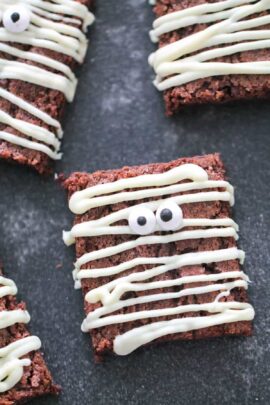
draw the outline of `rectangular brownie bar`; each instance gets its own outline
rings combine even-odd
[[[59,386],[54,384],[51,375],[39,350],[41,343],[38,337],[31,336],[26,326],[30,319],[24,302],[17,302],[15,296],[17,292],[17,287],[13,281],[4,277],[1,269],[0,271],[0,401],[1,405],[14,405],[24,403],[34,398],[48,394],[58,394],[60,390]]]
[[[61,158],[60,147],[62,135],[61,121],[66,103],[72,101],[76,88],[77,80],[74,74],[74,68],[83,61],[87,47],[87,40],[85,33],[88,25],[93,22],[93,14],[87,10],[93,6],[93,0],[78,0],[54,2],[36,2],[31,0],[25,5],[12,5],[8,3],[0,5],[0,10],[3,14],[3,25],[0,29],[0,62],[4,67],[0,74],[0,158],[32,167],[40,173],[47,173],[51,171],[51,162]],[[18,23],[25,24],[18,28],[12,18],[20,18]]]
[[[255,3],[250,0],[221,1],[181,0],[157,0],[153,2],[156,17],[150,35],[153,41],[159,43],[159,49],[150,56],[149,61],[157,75],[154,83],[159,90],[164,92],[166,111],[168,115],[176,113],[185,105],[208,103],[216,103],[239,100],[268,98],[270,93],[270,52],[269,47],[270,33],[268,25],[270,21],[269,4],[262,0]]]
[[[75,286],[82,287],[86,317],[82,325],[82,331],[90,331],[94,350],[97,360],[107,352],[114,352],[124,356],[144,344],[162,341],[198,339],[230,335],[251,335],[251,321],[254,315],[253,308],[247,302],[248,279],[241,269],[245,253],[238,249],[236,243],[238,226],[231,218],[230,205],[234,204],[233,188],[225,179],[225,170],[219,154],[189,158],[183,158],[167,163],[158,163],[107,171],[99,171],[93,174],[75,173],[63,182],[69,196],[69,207],[76,215],[74,225],[70,232],[64,232],[64,242],[69,245],[75,242],[77,259],[74,272]]]

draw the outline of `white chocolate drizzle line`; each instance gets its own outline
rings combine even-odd
[[[154,323],[149,320],[149,324],[132,330],[116,337],[114,344],[114,350],[117,354],[124,355],[131,352],[141,345],[162,336],[169,334],[237,321],[253,319],[254,311],[250,304],[238,302],[226,302],[225,298],[233,288],[247,288],[249,279],[242,271],[228,271],[216,274],[202,274],[162,280],[152,280],[154,278],[186,266],[203,266],[209,264],[237,260],[242,264],[245,256],[244,252],[235,247],[209,251],[202,251],[162,257],[138,257],[114,266],[85,269],[81,267],[94,261],[116,255],[143,245],[165,244],[182,240],[231,237],[237,239],[238,225],[230,218],[183,218],[182,229],[161,235],[151,234],[127,241],[114,246],[109,246],[86,253],[77,259],[74,272],[75,288],[81,288],[81,280],[114,276],[113,280],[89,291],[84,297],[87,303],[102,305],[87,315],[81,326],[84,332],[109,325],[167,316],[172,316],[192,312],[207,311],[209,315],[190,318],[176,319]],[[114,182],[96,185],[74,193],[70,199],[69,205],[72,212],[82,214],[97,207],[116,204],[125,201],[136,201],[154,197],[174,196],[131,206],[95,220],[80,223],[74,226],[70,232],[64,232],[64,241],[68,244],[74,243],[76,237],[86,237],[106,235],[135,235],[128,225],[111,225],[121,220],[128,219],[132,210],[139,208],[143,205],[154,212],[158,210],[161,204],[166,204],[166,200],[175,202],[179,205],[207,201],[226,201],[232,205],[234,201],[234,189],[228,182],[209,180],[207,172],[197,165],[185,164],[160,174],[148,174],[119,180]],[[179,305],[150,310],[129,312],[122,309],[153,302],[166,302],[166,300],[179,300],[182,296],[207,294],[216,292],[214,302],[195,305]],[[123,299],[124,295],[130,292],[140,293],[134,298]],[[149,268],[136,270],[137,266],[152,266]],[[149,292],[160,288],[162,292],[150,294]],[[133,270],[130,274],[122,276],[122,272]],[[157,226],[153,232],[161,230]],[[196,283],[207,283],[205,286]],[[189,226],[197,228],[189,230]],[[131,189],[139,189],[134,191],[127,191]],[[195,287],[189,286],[195,282]],[[187,194],[176,195],[183,192]],[[173,293],[169,289],[174,288]]]
[[[162,259],[172,262],[167,264],[141,272],[137,272],[113,281],[90,291],[85,298],[87,302],[94,303],[101,302],[102,306],[87,315],[82,325],[82,331],[86,332],[92,329],[110,325],[164,316],[170,316],[194,312],[205,311],[219,314],[215,319],[214,325],[235,321],[254,319],[254,311],[250,304],[235,302],[219,302],[220,298],[229,294],[233,288],[247,288],[249,279],[242,271],[235,271],[216,274],[206,274],[182,277],[177,279],[157,281],[145,283],[141,282],[166,272],[186,266],[210,263],[237,259],[244,260],[244,252],[234,248],[221,250],[186,254]],[[115,312],[131,306],[153,302],[177,299],[190,295],[204,294],[221,291],[214,301],[206,304],[186,305],[157,309],[110,315]],[[149,323],[148,327],[144,326],[125,333],[115,339],[114,349],[117,354],[124,355],[129,353],[141,345],[136,346],[137,336],[142,334],[141,338],[145,343],[156,339],[156,335],[152,332],[154,323]],[[121,300],[122,295],[127,292],[134,291],[139,292],[178,286],[180,287],[186,284],[208,282],[212,283],[219,280],[223,282],[191,288],[183,288],[176,292],[167,292],[156,294],[140,296],[131,299]],[[209,316],[190,318],[186,323],[179,319],[169,333],[166,327],[164,327],[157,337],[180,332],[185,330],[178,329],[176,325],[188,325],[188,330],[193,330],[209,326]],[[170,325],[173,321],[165,321],[164,326]],[[229,315],[234,314],[233,318]]]
[[[175,319],[168,321],[155,322],[141,327],[135,328],[123,334],[116,337],[114,341],[114,352],[119,355],[125,355],[129,354],[141,346],[150,342],[160,337],[172,334],[185,332],[233,322],[245,321],[249,321],[253,319],[255,314],[253,307],[249,304],[237,302],[226,302],[221,304],[221,303],[198,305],[198,307],[191,305],[189,306],[188,311],[199,311],[204,310],[208,312],[212,312],[217,314],[205,316],[190,317]]]
[[[234,239],[238,239],[237,233],[233,227],[229,227],[227,228],[220,228],[202,229],[186,231],[182,231],[170,234],[164,235],[154,235],[142,236],[134,240],[118,244],[118,245],[105,248],[85,254],[78,258],[75,264],[75,271],[79,270],[85,264],[95,260],[101,259],[115,255],[135,248],[140,246],[158,244],[164,244],[186,240],[196,239],[219,238],[224,238],[233,237]]]
[[[230,202],[232,206],[234,202],[233,195],[233,188],[228,182],[222,181],[214,181],[212,185],[205,170],[199,166],[194,164],[183,164],[183,165],[173,168],[164,173],[152,174],[147,174],[129,178],[121,179],[111,183],[99,184],[74,193],[69,200],[69,209],[75,214],[82,214],[92,208],[116,203],[122,201],[129,201],[156,196],[160,196],[169,193],[205,188],[219,187],[224,188],[230,193]],[[191,180],[192,184],[188,183],[180,185],[177,185],[177,189],[167,189],[160,188],[148,190],[143,189],[148,187],[157,187],[175,184],[184,180]],[[105,196],[104,195],[113,193],[132,188],[138,188],[143,190],[135,192],[114,194]],[[103,196],[99,198],[95,197]]]
[[[215,253],[217,254],[206,252],[201,252],[199,255],[194,253],[188,253],[180,255],[176,255],[171,257],[160,257],[156,258],[146,257],[139,257],[112,267],[85,269],[78,271],[74,274],[75,279],[78,283],[82,279],[104,277],[121,273],[124,271],[132,269],[137,266],[141,265],[160,264],[161,266],[142,272],[126,279],[128,282],[133,281],[139,281],[159,275],[176,268],[178,264],[183,266],[189,264],[181,264],[186,262],[186,260],[191,260],[191,264],[201,264],[200,260],[218,259],[222,257],[224,260],[228,260],[226,255],[230,255],[231,259],[239,259],[241,264],[244,262],[245,255],[243,251],[235,248],[229,248],[231,249],[220,250]],[[116,287],[119,281],[115,281],[109,284],[112,287]],[[90,292],[88,297],[92,297],[92,292]],[[102,287],[99,291],[105,291]]]
[[[239,259],[243,264],[244,258],[244,252],[235,248],[213,251],[190,253],[168,257],[159,258],[163,264],[141,272],[136,272],[127,276],[121,277],[106,284],[101,287],[96,288],[87,293],[86,300],[91,303],[96,303],[100,301],[105,305],[117,303],[123,294],[128,291],[142,291],[150,289],[163,288],[187,283],[217,280],[228,277],[234,278],[233,274],[238,272],[233,272],[221,274],[207,275],[192,276],[176,279],[152,282],[147,284],[138,284],[138,282],[146,280],[185,266],[199,265],[203,263],[207,264],[216,262]],[[122,264],[122,268],[126,269],[130,269],[134,268],[134,263],[136,263],[136,259]],[[115,275],[115,270],[119,270],[119,266],[108,268],[108,274],[113,271]],[[84,271],[91,274],[91,270],[81,270],[81,275],[84,279]],[[139,301],[135,298],[131,302],[138,302],[146,297],[139,297]],[[151,301],[154,298],[148,295],[146,303]],[[103,269],[94,269],[99,272],[99,278]],[[148,263],[147,258],[141,258],[144,259],[144,264]],[[234,277],[239,277],[239,274]]]
[[[75,242],[75,237],[82,236],[91,236],[100,234],[104,234],[104,230],[107,228],[113,223],[123,219],[127,219],[133,207],[129,207],[103,217],[101,219],[85,222],[85,225],[81,224],[75,225],[70,232],[63,232],[63,238],[66,244],[69,245]],[[191,203],[218,201],[216,200],[231,202],[231,196],[229,192],[217,192],[204,192],[192,194],[187,194],[170,198],[169,200],[175,202],[179,205]],[[163,200],[152,201],[147,204],[147,208],[155,212],[160,205],[165,199]],[[118,234],[120,229],[124,229],[124,233],[133,233],[125,227],[113,226],[110,230],[108,234]],[[200,226],[207,222],[196,219],[196,223]],[[183,222],[187,224],[194,222],[190,219]],[[208,220],[209,226],[213,225],[216,222]],[[224,221],[225,226],[231,224],[231,221]],[[146,205],[144,204],[138,204],[137,207]]]
[[[149,63],[154,68],[156,75],[154,83],[159,90],[165,90],[171,87],[179,86],[195,80],[218,75],[245,74],[270,74],[270,62],[264,61],[259,61],[236,63],[213,62],[214,59],[246,51],[270,48],[270,30],[253,29],[270,23],[270,15],[255,17],[240,21],[250,16],[270,9],[270,4],[268,0],[262,0],[255,2],[255,0],[227,0],[213,3],[206,3],[179,11],[172,12],[155,20],[150,36],[155,43],[161,35],[167,33],[196,24],[213,23],[203,30],[160,48],[149,57]],[[213,46],[217,47],[206,51],[202,50]],[[225,44],[234,44],[227,46],[217,46]],[[188,56],[192,53],[196,53],[192,56]]]
[[[82,237],[99,236],[103,235],[130,234],[134,234],[134,233],[129,226],[100,226],[94,227],[92,222],[88,221],[75,225],[70,232],[63,232],[63,238],[66,244],[69,245],[75,242],[75,238]],[[188,227],[233,227],[238,232],[238,225],[230,218],[212,219],[198,218],[183,219],[183,228]],[[156,226],[154,232],[162,230]]]
[[[28,336],[12,343],[0,349],[0,393],[6,392],[16,385],[21,379],[25,368],[31,364],[31,360],[27,358],[20,359],[32,351],[38,350],[41,346],[41,343],[39,338],[35,336]],[[4,311],[0,311],[0,329],[4,329],[17,323],[28,323],[30,320],[30,316],[28,312],[24,310],[18,309],[19,310]],[[0,276],[0,298],[10,295],[16,295],[17,291],[17,287],[13,281],[2,276]]]
[[[37,63],[41,66],[34,66],[30,64],[0,58],[0,79],[12,79],[21,80],[44,87],[62,92],[70,103],[73,100],[77,84],[77,79],[69,66],[50,57],[35,53],[21,50],[10,44],[15,43],[48,49],[71,57],[82,64],[87,48],[87,38],[78,25],[82,25],[83,32],[94,21],[94,17],[83,4],[72,0],[59,0],[52,2],[37,0],[25,0],[24,2],[31,12],[31,22],[27,30],[19,34],[10,32],[2,26],[0,30],[0,51],[20,59]],[[0,96],[38,118],[48,125],[52,126],[55,131],[51,131],[27,121],[17,120],[8,114],[1,111],[0,123],[7,125],[27,136],[27,139],[21,137],[5,131],[0,131],[0,139],[30,149],[36,150],[44,153],[53,159],[60,159],[62,154],[59,153],[60,145],[59,138],[63,137],[60,123],[41,110],[4,89],[0,89]],[[3,12],[13,5],[20,4],[17,0],[4,1],[0,0],[0,11]],[[58,73],[52,72],[46,68],[52,69]]]

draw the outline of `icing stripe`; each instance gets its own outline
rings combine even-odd
[[[28,136],[41,141],[49,145],[53,146],[56,152],[60,149],[60,141],[56,138],[55,134],[42,127],[38,126],[22,120],[16,119],[4,111],[0,110],[0,123],[7,125],[15,129]]]
[[[33,33],[25,31],[24,34],[19,36],[15,34],[9,33],[8,34],[4,28],[0,28],[0,41],[5,42],[14,42],[20,44],[28,45],[32,47],[36,47],[43,48],[72,57],[74,59],[79,63],[83,63],[83,56],[86,49],[86,45],[84,46],[82,51],[78,54],[74,48],[75,47],[70,47],[64,46],[60,43],[54,42],[45,38],[40,38],[33,36]]]
[[[70,205],[72,211],[77,214],[82,213],[90,209],[120,202],[127,201],[135,201],[144,198],[149,198],[163,195],[181,193],[179,192],[191,191],[200,189],[217,188],[224,188],[230,195],[230,201],[233,205],[233,191],[228,182],[224,181],[202,181],[194,184],[194,183],[177,184],[166,187],[150,189],[143,190],[143,195],[141,190],[130,192],[126,192],[116,193],[111,196],[92,197],[88,202],[87,199],[81,200],[80,205],[83,208],[79,208],[79,204],[76,204],[76,200],[77,196],[81,196],[79,191],[77,195],[75,192],[71,198]],[[84,210],[81,212],[74,212],[80,209]],[[176,177],[176,181],[178,181]]]
[[[222,192],[215,191],[211,192],[201,192],[190,194],[186,194],[178,196],[172,197],[169,200],[174,202],[179,205],[200,202],[223,201],[231,202],[231,195],[228,191]],[[133,207],[130,207],[123,209],[94,221],[89,221],[88,225],[92,227],[96,226],[97,227],[111,224],[120,220],[127,219],[130,213],[133,209]],[[159,207],[161,203],[165,201],[164,199],[152,201],[147,203],[147,207],[154,212]],[[141,204],[137,204],[137,207],[145,206],[145,202]],[[144,198],[142,193],[140,198]],[[210,185],[207,186],[210,187]]]
[[[176,268],[191,265],[196,265],[206,263],[239,259],[241,264],[244,262],[244,258],[245,256],[243,251],[236,248],[230,248],[226,249],[221,249],[216,251],[212,251],[193,253],[187,253],[170,257],[160,257],[156,258],[148,257],[139,257],[115,266],[103,268],[84,269],[76,273],[76,279],[80,280],[84,278],[94,278],[114,275],[133,268],[139,265],[154,264],[163,264],[160,266],[143,271],[145,272],[134,273],[123,279],[117,279],[109,283],[107,287],[114,287],[118,285],[121,280],[124,282],[139,281],[154,277]],[[91,291],[88,296],[92,295]],[[103,287],[101,291],[105,291]]]
[[[53,59],[46,56],[30,52],[23,51],[17,48],[15,48],[6,44],[0,43],[0,51],[9,54],[18,58],[25,59],[35,62],[56,70],[62,73],[66,76],[67,76],[70,81],[75,83],[76,86],[76,79],[74,74],[70,68],[66,65]]]
[[[92,208],[115,203],[121,201],[139,200],[143,198],[167,194],[161,189],[145,190],[146,187],[154,187],[170,185],[177,183],[184,180],[190,180],[194,182],[183,185],[177,185],[177,190],[166,190],[170,193],[203,188],[220,187],[225,188],[230,194],[230,201],[232,206],[234,202],[233,197],[233,188],[228,182],[222,181],[213,181],[209,180],[206,172],[200,166],[192,164],[185,164],[171,169],[164,173],[152,174],[147,174],[134,177],[121,179],[111,183],[99,184],[74,193],[69,200],[69,207],[72,212],[76,214],[82,214]],[[136,188],[145,189],[141,192],[133,192],[129,194],[121,194],[117,197],[110,195],[99,200],[93,197],[112,193],[131,188]]]
[[[75,243],[75,238],[82,237],[122,234],[122,235],[129,234],[134,234],[134,233],[129,226],[99,226],[95,227],[91,221],[87,221],[75,225],[69,233],[64,231],[63,236],[64,241],[68,245]],[[189,227],[216,227],[220,226],[229,227],[233,227],[238,232],[238,225],[230,218],[212,219],[198,218],[190,219],[184,219],[182,228]],[[161,229],[157,226],[154,232],[161,231]]]
[[[17,293],[17,288],[13,280],[8,279],[2,276],[0,276],[0,298],[3,298],[4,296],[11,295],[16,295]]]
[[[91,261],[97,260],[124,252],[128,250],[133,249],[139,246],[157,244],[163,244],[186,240],[196,239],[213,238],[219,238],[223,237],[225,238],[232,237],[238,239],[237,233],[233,227],[229,227],[227,228],[215,228],[203,230],[185,231],[181,231],[176,233],[159,236],[156,235],[152,236],[148,236],[140,237],[135,240],[121,243],[115,246],[105,248],[82,255],[76,262],[75,265],[76,269],[78,269],[82,266]]]
[[[269,10],[270,6],[268,0],[261,0],[253,4],[255,0],[228,0],[220,2],[207,3],[167,14],[157,19],[154,23],[150,35],[153,41],[157,42],[159,37],[165,33],[169,33],[179,29],[197,24],[213,23],[203,30],[164,46],[159,49],[148,58],[157,75],[154,83],[159,90],[165,90],[172,87],[179,86],[200,79],[212,76],[238,74],[270,74],[270,63],[266,61],[258,61],[238,63],[231,63],[211,62],[217,58],[242,52],[253,50],[265,49],[270,47],[270,30],[262,30],[244,31],[266,25],[270,23],[270,15],[259,16],[255,14]],[[224,44],[231,43],[232,45],[225,47],[220,47],[201,52],[202,49]],[[243,21],[238,20],[249,18]],[[253,19],[248,17],[253,15]],[[252,40],[240,43],[247,40]]]
[[[164,308],[152,310],[144,311],[138,311],[133,313],[129,313],[109,316],[95,321],[89,322],[84,321],[82,325],[82,331],[86,332],[92,329],[114,324],[121,324],[127,322],[133,322],[139,320],[152,318],[166,316],[170,316],[188,313],[191,312],[205,311],[210,312],[224,312],[226,309],[231,307],[234,302],[226,302],[222,303],[216,302],[205,304],[182,305],[175,307]],[[225,287],[222,283],[222,286],[218,285],[212,286],[201,287],[200,294],[202,294],[215,291],[219,288]],[[229,288],[240,287],[247,286],[244,282],[238,282],[233,283],[227,283]],[[178,293],[177,299],[182,296],[190,294],[195,293],[195,289],[190,289],[186,291],[184,290],[182,294]],[[244,307],[250,307],[250,304],[244,304]],[[200,290],[198,287],[196,291]],[[236,302],[236,304],[242,304],[237,302]]]
[[[0,349],[0,393],[3,393],[9,390],[13,387],[20,381],[23,376],[24,371],[24,367],[30,366],[31,360],[28,358],[19,359],[22,357],[33,351],[40,349],[41,345],[40,339],[35,336],[30,336],[12,343],[5,347]]]
[[[233,310],[227,309],[218,314],[205,316],[193,317],[189,317],[178,319],[174,319],[170,321],[157,322],[130,330],[122,335],[116,337],[114,343],[114,350],[117,355],[126,355],[137,349],[137,348],[154,340],[160,337],[176,333],[180,333],[209,327],[233,322],[246,321],[251,321],[254,317],[254,310],[251,305],[238,303],[238,310],[234,309],[233,302],[230,303]],[[194,311],[194,307],[189,309]],[[214,308],[215,311],[218,308]]]
[[[216,238],[238,238],[238,225],[230,218],[184,218],[179,229],[175,229],[169,233],[165,233],[161,225],[155,224],[150,235],[139,236],[118,244],[95,250],[95,241],[91,251],[82,255],[77,259],[73,273],[75,288],[79,288],[83,279],[105,278],[101,285],[87,292],[85,296],[86,304],[102,304],[89,312],[82,324],[83,332],[110,325],[149,319],[147,325],[132,330],[114,339],[114,351],[119,354],[128,354],[142,344],[149,342],[160,336],[222,324],[229,322],[253,319],[254,311],[250,304],[222,300],[235,288],[247,289],[249,278],[241,271],[227,271],[219,273],[206,273],[187,276],[169,277],[169,272],[190,266],[205,266],[228,261],[238,260],[242,264],[245,256],[244,252],[234,247],[216,250],[185,253],[162,257],[136,257],[120,264],[120,257],[116,258],[117,265],[93,268],[92,262],[121,254],[138,247],[157,244],[161,245],[186,240]],[[69,232],[64,232],[63,237],[66,244],[74,243],[75,238],[98,237],[104,235],[136,235],[130,224],[130,215],[137,209],[140,214],[142,207],[157,214],[161,206],[165,207],[174,202],[178,205],[217,201],[223,201],[234,204],[234,190],[228,182],[209,180],[207,172],[197,165],[185,164],[161,174],[149,174],[118,180],[114,182],[96,185],[74,193],[70,199],[70,209],[77,214],[83,214],[89,210],[128,201],[146,200],[148,198],[167,197],[136,204],[109,214],[97,219],[76,224]],[[214,301],[202,304],[180,305],[178,300],[182,297],[214,293]],[[150,321],[154,318],[184,314],[201,311],[210,312],[203,317],[199,316],[164,321],[159,331],[156,327],[162,323]],[[140,311],[140,305],[155,302],[163,302],[165,307]],[[167,300],[176,300],[173,306],[166,307]],[[127,220],[129,225],[118,225],[117,221]],[[125,298],[127,293],[135,293],[135,298]],[[115,276],[108,282],[104,281],[110,276]],[[169,278],[157,278],[166,274]],[[160,231],[164,233],[157,235],[153,234]],[[85,264],[91,268],[85,269]],[[154,290],[162,291],[156,294]],[[195,207],[196,214],[199,207]]]
[[[6,392],[16,385],[22,378],[24,371],[24,367],[30,366],[31,362],[30,358],[21,358],[33,351],[37,350],[42,346],[39,338],[35,336],[29,336],[16,341],[4,347],[0,348],[0,393]],[[20,309],[15,310],[0,311],[0,329],[4,329],[17,323],[28,323],[30,320],[30,316],[28,312]],[[17,291],[17,287],[13,281],[2,276],[0,276],[0,298],[10,295],[16,295]]]
[[[51,126],[55,127],[57,130],[57,134],[59,138],[62,137],[62,129],[60,123],[56,120],[54,119],[44,112],[40,110],[34,106],[13,94],[4,89],[0,87],[0,97],[4,98],[10,102],[10,103],[14,104],[25,111],[34,116],[38,118],[48,125]]]
[[[57,160],[61,159],[62,155],[63,154],[53,152],[50,148],[46,146],[41,143],[34,142],[16,135],[3,131],[0,131],[0,139],[11,143],[17,145],[28,148],[29,149],[33,149],[42,152],[46,154],[50,157],[55,160]]]
[[[16,323],[28,323],[30,320],[30,316],[28,312],[20,309],[16,310],[8,311],[1,311],[0,314],[0,329],[6,328]]]
[[[60,14],[75,16],[79,18],[79,19],[83,21],[83,26],[84,32],[88,26],[94,22],[94,15],[90,12],[86,6],[78,2],[71,0],[54,0],[54,2],[59,4],[54,4],[49,2],[38,0],[26,0],[29,5],[34,5],[40,9],[44,9],[47,11],[53,12],[55,15]]]
[[[244,260],[244,253],[235,248],[230,249],[193,253],[189,253],[180,255],[176,255],[168,259],[168,263],[163,265],[146,270],[133,273],[125,277],[121,277],[102,286],[94,289],[87,293],[85,298],[87,302],[94,303],[101,301],[103,304],[108,302],[113,303],[113,294],[116,294],[128,285],[149,279],[179,268],[186,266],[199,265],[238,259],[242,261]],[[211,277],[207,275],[207,279],[211,281]],[[195,275],[193,279],[195,283],[197,279]],[[153,299],[147,296],[147,301]],[[141,296],[138,301],[140,303]],[[136,300],[130,302],[137,302]],[[82,270],[82,272],[86,270]]]
[[[163,15],[155,20],[153,24],[154,29],[150,31],[150,35],[153,41],[157,41],[160,36],[164,34],[184,27],[193,24],[203,23],[215,21],[218,19],[222,19],[222,16],[228,17],[232,15],[233,11],[233,8],[249,3],[253,3],[257,0],[226,0],[218,2],[210,3],[205,3],[195,6]],[[232,9],[225,12],[221,10]],[[184,18],[188,18],[185,21]],[[218,13],[218,16],[215,14]]]
[[[34,84],[41,86],[44,86],[44,77],[46,77],[46,87],[52,89],[57,90],[64,93],[68,101],[72,101],[75,93],[76,87],[76,82],[72,82],[63,76],[58,74],[52,73],[44,69],[31,65],[27,65],[27,71],[24,63],[2,59],[0,59],[0,79],[11,79],[22,80]]]

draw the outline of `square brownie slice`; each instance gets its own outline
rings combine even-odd
[[[59,393],[60,387],[54,384],[50,373],[40,350],[41,343],[38,337],[30,335],[26,325],[30,321],[30,316],[26,309],[25,303],[16,301],[17,287],[13,281],[3,276],[1,269],[0,271],[0,401],[1,405],[13,405],[27,402],[36,397],[51,394],[55,395]]]
[[[94,18],[93,14],[88,11],[93,5],[93,0],[76,0],[68,2],[62,0],[55,2],[41,2],[29,1],[25,4],[14,5],[3,1],[0,6],[0,10],[3,15],[0,42],[1,65],[3,68],[0,73],[0,158],[12,162],[32,167],[42,174],[51,173],[52,162],[61,158],[60,147],[63,134],[61,123],[66,104],[72,101],[76,92],[77,81],[74,72],[77,65],[83,62],[87,48],[88,41],[86,35],[87,26],[93,22]]]
[[[241,268],[245,253],[236,246],[238,226],[231,218],[230,206],[234,204],[233,188],[225,179],[225,170],[219,154],[183,158],[167,163],[158,163],[93,173],[73,173],[64,183],[69,195],[69,207],[76,215],[74,225],[70,232],[64,232],[64,240],[67,245],[75,243],[77,258],[74,271],[75,287],[82,287],[86,317],[82,325],[82,330],[91,334],[95,355],[98,360],[108,351],[124,355],[145,344],[162,341],[198,339],[229,335],[250,335],[254,310],[247,300],[248,279]]]
[[[164,97],[167,115],[175,114],[185,105],[208,103],[217,103],[238,100],[257,99],[268,98],[270,94],[270,49],[269,41],[270,37],[268,24],[270,20],[269,11],[269,3],[264,1],[252,2],[248,0],[233,1],[169,0],[157,0],[153,2],[156,19],[150,32],[151,39],[159,44],[159,49],[150,56],[149,61],[157,75],[154,83],[159,90],[164,92]]]

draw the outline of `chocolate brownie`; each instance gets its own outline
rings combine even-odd
[[[219,154],[183,158],[167,163],[158,163],[93,173],[74,173],[63,183],[68,192],[70,210],[76,214],[74,226],[71,231],[64,233],[64,240],[67,245],[75,242],[77,258],[74,275],[77,287],[81,285],[84,298],[84,306],[87,316],[82,325],[83,331],[90,331],[96,359],[100,359],[109,351],[124,355],[145,343],[176,340],[186,340],[224,336],[240,335],[249,336],[252,331],[251,319],[254,315],[252,307],[248,304],[246,290],[248,280],[240,268],[244,253],[237,248],[236,243],[238,226],[232,221],[230,207],[233,203],[233,188],[225,179],[225,170]],[[229,306],[234,302],[247,310],[248,315],[237,319],[213,321],[211,315],[219,312],[214,305]],[[155,266],[170,265],[172,258],[175,262],[168,271],[157,271]],[[230,308],[228,314],[236,314],[235,309]],[[156,273],[147,274],[150,268]]]
[[[8,36],[4,41],[0,41],[0,56],[7,65],[19,70],[19,75],[8,72],[4,75],[0,75],[0,158],[13,162],[32,167],[42,174],[50,173],[52,160],[61,158],[59,151],[62,135],[62,131],[60,123],[67,101],[72,101],[76,86],[76,79],[73,72],[78,63],[82,63],[87,45],[87,41],[84,32],[93,19],[92,14],[87,14],[87,9],[93,8],[93,0],[74,0],[74,4],[61,0],[58,6],[53,3],[51,9],[49,1],[42,9],[33,2],[28,2],[26,6],[14,6],[3,5],[3,24]],[[19,15],[26,27],[17,28],[12,21],[13,16]],[[43,69],[37,72],[33,71],[27,72],[30,66],[34,69]],[[46,35],[41,31],[46,28]],[[7,42],[10,36],[11,42]],[[26,144],[21,142],[30,141]]]
[[[267,65],[270,60],[269,44],[265,40],[268,38],[260,36],[260,30],[268,30],[268,25],[262,23],[248,27],[241,26],[241,21],[238,29],[227,30],[228,34],[233,33],[232,39],[226,42],[218,41],[214,33],[210,40],[209,45],[202,45],[192,50],[184,50],[182,58],[192,56],[196,58],[196,54],[213,49],[217,49],[220,44],[220,50],[226,47],[243,43],[251,44],[251,48],[243,49],[239,48],[222,56],[218,56],[214,58],[204,59],[201,64],[207,66],[207,62],[221,62],[230,67],[237,64],[241,67],[255,68],[253,71],[226,74],[216,71],[215,75],[211,75],[212,70],[196,79],[196,75],[184,81],[179,85],[170,85],[163,91],[167,114],[171,115],[179,111],[182,106],[209,103],[218,103],[238,100],[259,99],[268,98],[270,94],[270,71]],[[190,38],[193,34],[205,31],[209,27],[219,23],[232,16],[232,14],[227,14],[226,18],[218,17],[210,22],[199,18],[207,18],[208,10],[201,14],[192,11],[190,15],[191,21],[185,22],[185,16],[179,16],[178,23],[183,17],[181,28],[169,30],[157,36],[152,33],[152,39],[159,42],[159,49],[186,38]],[[154,11],[157,18],[182,10],[187,10],[199,5],[211,5],[220,3],[222,1],[186,0],[155,0]],[[246,16],[242,21],[260,17],[266,17],[269,13],[268,7],[256,10],[257,4],[263,2],[256,2],[254,12]],[[177,74],[171,71],[167,76],[163,76],[161,81],[172,77]],[[258,68],[261,62],[262,71],[257,72],[262,74],[256,74],[256,69],[254,62]],[[178,57],[162,61],[167,62],[182,60]],[[247,6],[251,2],[247,2],[237,6]],[[159,65],[157,69],[164,69],[165,62],[163,66]],[[193,68],[188,67],[188,76]],[[217,32],[221,36],[227,31]],[[258,45],[254,47],[255,39]],[[195,67],[194,74],[198,72]],[[256,38],[251,35],[258,35]]]
[[[23,366],[23,374],[19,381],[15,385],[11,383],[11,388],[7,390],[2,385],[8,382],[8,378],[4,379],[2,374],[4,366],[9,361],[1,354],[1,370],[0,393],[0,401],[1,405],[12,405],[24,403],[33,398],[49,394],[55,395],[59,393],[60,387],[54,384],[50,373],[45,363],[43,356],[39,350],[35,350],[29,353],[25,350],[26,355],[22,355],[17,361],[22,361],[19,359],[30,359],[30,365]],[[25,342],[30,339],[33,339],[34,345],[39,342],[39,338],[31,336],[25,324],[29,319],[29,315],[26,311],[26,306],[24,302],[18,302],[15,297],[16,287],[12,280],[4,278],[0,269],[0,289],[7,288],[14,289],[12,293],[4,292],[0,294],[0,318],[4,311],[8,311],[6,316],[14,314],[14,319],[8,321],[8,317],[1,319],[1,323],[6,321],[9,326],[0,329],[0,350],[2,350],[15,342]],[[15,323],[16,318],[15,311],[21,312],[20,317],[25,318],[25,322],[19,322]],[[15,353],[11,359],[15,362]],[[9,377],[12,371],[6,374]]]

